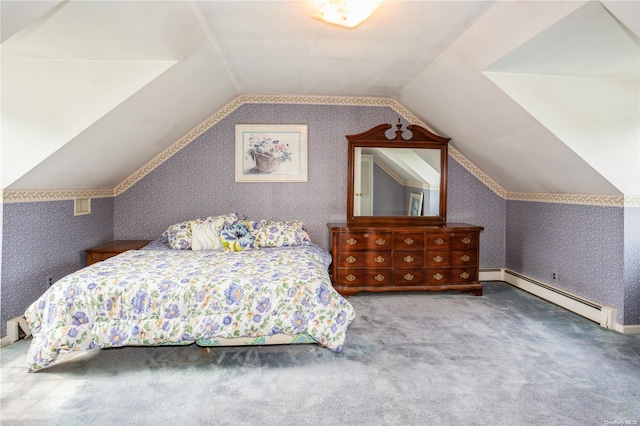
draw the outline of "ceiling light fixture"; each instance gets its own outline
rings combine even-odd
[[[352,29],[357,27],[379,9],[382,5],[382,0],[327,0],[316,2],[319,6],[311,17],[320,20],[329,24],[338,26],[342,28]]]

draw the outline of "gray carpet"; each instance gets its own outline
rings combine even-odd
[[[197,347],[122,348],[98,351],[89,357],[60,364],[37,373],[26,373],[25,356],[29,340],[0,349],[1,379],[0,421],[5,425],[144,425],[165,422],[172,424],[261,425],[315,425],[336,424],[359,425],[579,425],[640,424],[640,336],[620,335],[504,283],[486,283],[483,298],[455,293],[368,294],[349,297],[357,312],[340,355],[314,345],[201,349]]]

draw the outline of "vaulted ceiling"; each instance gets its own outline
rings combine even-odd
[[[309,18],[315,9],[313,1],[1,1],[2,189],[86,189],[113,188],[216,111],[240,95],[287,95],[365,97],[387,97],[399,102],[437,132],[451,138],[453,146],[508,192],[622,195],[640,193],[640,1],[389,1],[371,18],[355,30],[340,30]]]

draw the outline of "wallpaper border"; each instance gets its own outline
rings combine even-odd
[[[35,202],[70,200],[78,198],[110,198],[114,197],[114,189],[94,189],[72,190],[17,190],[5,189],[3,192],[3,203]]]
[[[391,98],[369,97],[294,96],[266,95],[242,95],[237,97],[210,116],[127,178],[113,189],[59,190],[3,190],[3,202],[8,203],[65,200],[83,197],[95,198],[114,197],[123,193],[187,145],[241,106],[245,104],[296,104],[319,105],[360,106],[389,107],[409,122],[426,128],[435,133],[431,128],[400,103]],[[486,186],[503,199],[525,201],[624,207],[640,207],[640,195],[623,196],[567,194],[509,193],[450,144],[449,155]]]

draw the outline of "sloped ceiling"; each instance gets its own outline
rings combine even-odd
[[[327,26],[310,18],[315,6],[312,1],[282,1],[40,2],[2,0],[2,189],[80,189],[113,188],[238,95],[322,95],[357,97],[370,96],[395,98],[439,133],[452,138],[452,145],[507,191],[570,194],[640,194],[640,149],[638,142],[640,90],[638,84],[640,2],[610,1],[597,2],[389,1],[361,27],[350,31]],[[585,100],[592,98],[600,108],[584,108]],[[593,128],[594,117],[605,123]]]

